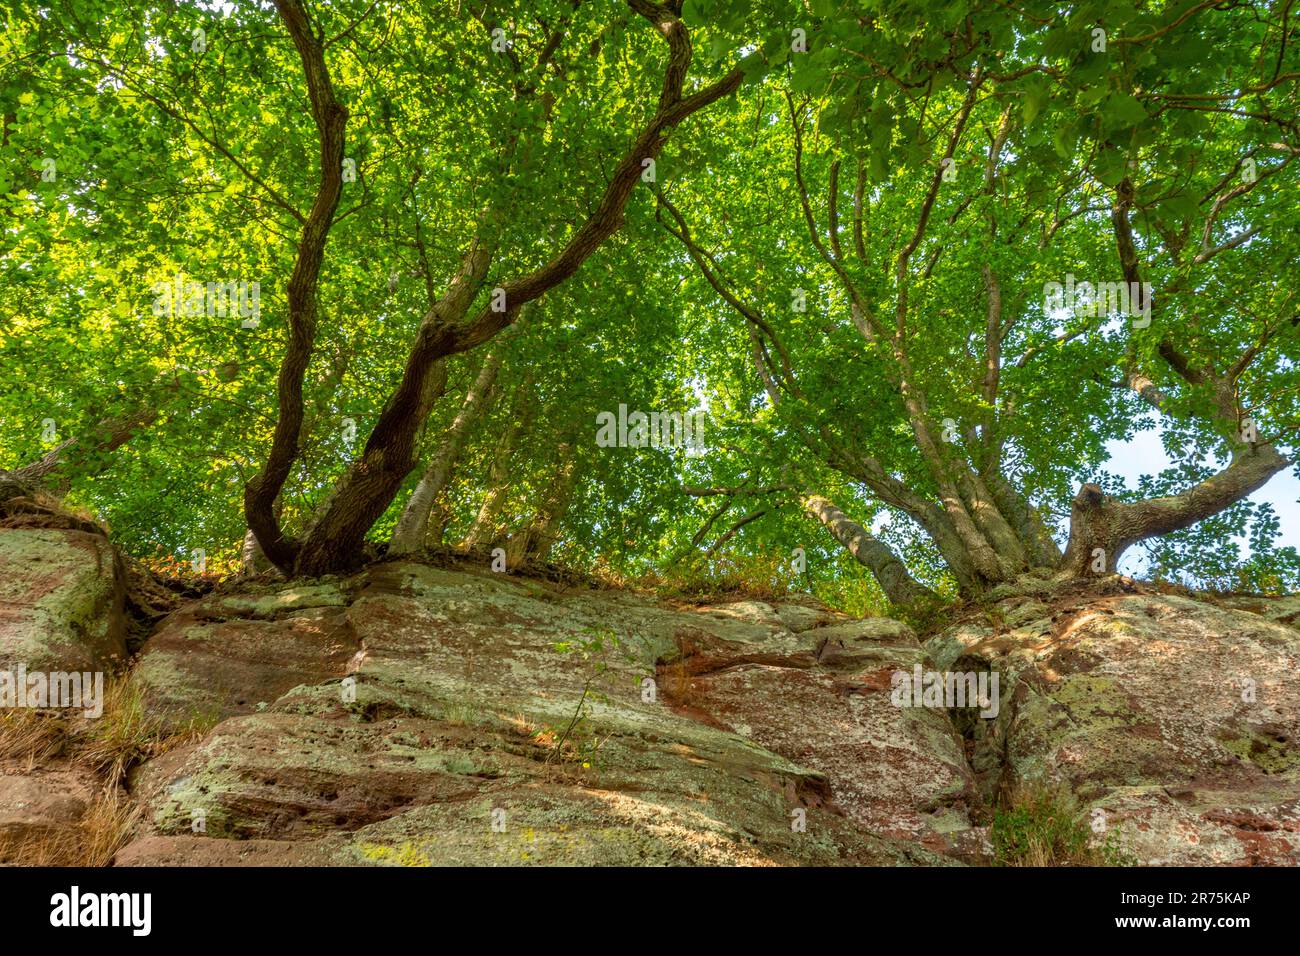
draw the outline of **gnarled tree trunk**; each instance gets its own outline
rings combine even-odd
[[[1075,577],[1114,572],[1124,551],[1134,543],[1186,528],[1218,513],[1262,487],[1272,477],[1291,463],[1269,444],[1238,449],[1227,467],[1177,495],[1132,502],[1121,502],[1109,497],[1096,484],[1085,484],[1073,501],[1069,542],[1061,567],[1062,572]]]

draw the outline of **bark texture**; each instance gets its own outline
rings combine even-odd
[[[389,544],[389,554],[408,553],[420,547],[426,538],[431,513],[437,498],[447,485],[468,433],[487,408],[501,364],[501,355],[498,349],[487,356],[476,378],[467,392],[461,407],[433,454],[429,465],[421,477],[400,517]]]
[[[335,96],[324,55],[324,44],[314,31],[301,0],[276,0],[276,8],[300,56],[319,141],[319,182],[310,212],[303,219],[296,260],[287,288],[289,335],[278,377],[278,414],[270,452],[261,472],[246,484],[244,499],[246,519],[265,556],[282,571],[292,573],[302,546],[285,535],[273,507],[299,453],[300,435],[304,419],[303,380],[314,350],[317,325],[317,292],[326,244],[342,192],[347,111]]]

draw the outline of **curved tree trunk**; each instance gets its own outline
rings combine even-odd
[[[917,602],[937,598],[934,592],[911,577],[903,563],[890,548],[853,520],[826,498],[814,495],[807,498],[804,503],[807,512],[821,522],[855,559],[870,570],[891,603],[901,606],[913,605]]]
[[[270,452],[261,472],[248,482],[244,495],[246,520],[267,557],[286,574],[292,573],[301,545],[285,535],[273,508],[298,456],[304,415],[303,380],[314,349],[317,324],[317,292],[326,244],[342,192],[345,130],[348,113],[335,97],[324,55],[324,44],[315,34],[301,0],[276,0],[277,8],[300,56],[319,138],[320,154],[319,185],[309,214],[301,219],[302,229],[295,265],[286,290],[289,318],[289,340],[278,375],[278,414]]]
[[[1177,495],[1132,502],[1121,502],[1109,497],[1095,484],[1085,484],[1073,501],[1070,538],[1062,566],[1062,572],[1076,578],[1099,573],[1114,573],[1124,551],[1134,543],[1186,528],[1218,513],[1260,488],[1272,477],[1292,463],[1270,444],[1238,448],[1228,467]]]

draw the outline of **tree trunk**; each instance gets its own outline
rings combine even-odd
[[[994,472],[986,479],[988,487],[1001,511],[1016,531],[1024,543],[1030,565],[1036,568],[1055,568],[1060,565],[1063,555],[1038,511],[1028,499],[1012,486],[1000,472]]]
[[[577,477],[576,463],[572,457],[572,441],[566,441],[558,447],[559,464],[546,493],[544,500],[526,527],[512,539],[507,550],[512,567],[528,557],[543,560],[547,558],[558,536],[558,528],[570,506]]]
[[[441,546],[444,542],[447,529],[453,517],[452,511],[445,494],[437,499],[431,512],[425,535],[424,543],[425,547],[433,548]]]
[[[326,244],[342,192],[345,130],[348,113],[335,97],[324,56],[324,45],[313,31],[310,19],[300,0],[277,0],[278,11],[297,49],[304,71],[313,117],[318,130],[320,151],[319,185],[309,214],[301,219],[302,229],[295,265],[286,290],[289,320],[289,339],[278,375],[278,414],[269,455],[261,472],[248,482],[244,494],[245,518],[267,557],[286,574],[292,573],[301,545],[284,534],[273,508],[297,458],[304,415],[303,380],[314,349],[317,324],[317,292]]]
[[[245,534],[241,551],[241,561],[240,576],[247,577],[254,576],[268,570],[273,567],[262,551],[256,537],[250,529]]]
[[[1062,564],[1062,573],[1075,577],[1114,572],[1124,551],[1134,543],[1180,530],[1216,514],[1254,492],[1291,463],[1270,444],[1238,447],[1226,468],[1177,495],[1132,502],[1121,502],[1109,497],[1096,484],[1084,484],[1073,502],[1069,543]]]
[[[510,470],[513,463],[516,443],[525,426],[522,420],[516,418],[502,438],[489,474],[489,490],[462,544],[467,550],[475,551],[489,547],[496,538],[498,517],[506,502],[511,482]],[[520,405],[516,401],[515,408]]]
[[[855,559],[871,571],[891,603],[900,606],[912,605],[919,601],[932,600],[937,598],[933,591],[916,581],[907,571],[906,567],[890,548],[849,517],[825,497],[813,495],[804,501],[807,512],[821,522]]]
[[[408,553],[420,547],[424,542],[431,512],[436,498],[446,486],[467,434],[489,404],[488,397],[494,390],[494,383],[501,364],[500,350],[494,350],[486,358],[475,380],[467,392],[461,408],[445,434],[401,515],[391,538],[389,548],[389,554]]]
[[[509,487],[508,479],[494,469],[492,477],[492,486],[484,500],[476,517],[463,542],[463,547],[470,551],[477,551],[486,548],[495,542],[498,530],[497,521],[507,499]]]
[[[0,501],[39,490],[58,496],[66,493],[68,489],[67,469],[82,466],[87,459],[113,451],[128,441],[141,430],[153,424],[161,414],[158,406],[146,405],[125,416],[105,419],[93,426],[86,436],[63,441],[38,460],[9,472],[0,470]]]
[[[960,486],[968,509],[984,537],[995,550],[1002,566],[1004,576],[1008,577],[1027,570],[1029,562],[1025,546],[1018,534],[1003,514],[993,495],[981,477],[974,472],[964,467],[959,477]]]

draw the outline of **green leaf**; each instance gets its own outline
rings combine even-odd
[[[1103,109],[1108,129],[1129,128],[1137,125],[1147,119],[1147,113],[1140,100],[1127,93],[1114,93],[1106,99]]]

